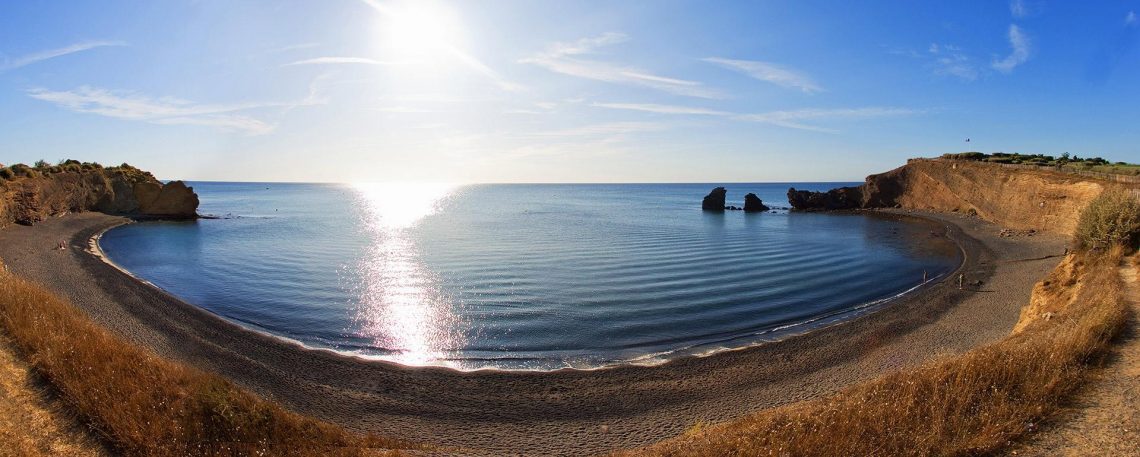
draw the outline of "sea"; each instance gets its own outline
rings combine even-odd
[[[777,340],[887,308],[894,300],[952,272],[961,262],[960,250],[929,223],[871,214],[788,212],[787,189],[824,190],[853,183],[611,184],[504,184],[382,183],[328,184],[193,182],[204,218],[190,222],[137,222],[104,233],[99,243],[109,259],[135,276],[236,324],[312,347],[408,365],[442,366],[462,370],[525,370],[592,369],[629,364],[654,365],[680,357],[702,356]],[[701,211],[701,198],[718,184],[728,188],[728,205],[742,206],[745,193],[756,193],[773,211],[759,213]]]

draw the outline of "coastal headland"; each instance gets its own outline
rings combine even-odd
[[[91,240],[110,227],[129,222],[128,218],[88,212],[43,220],[33,227],[15,226],[0,230],[0,256],[12,272],[49,286],[115,333],[161,355],[218,373],[293,410],[356,430],[462,448],[470,453],[583,454],[640,446],[680,434],[695,425],[732,419],[756,410],[823,396],[850,384],[940,358],[950,357],[1009,335],[1036,283],[1057,265],[1065,249],[1079,210],[1109,183],[1062,173],[1018,170],[954,161],[913,161],[886,180],[868,180],[854,208],[885,207],[884,217],[921,218],[940,236],[948,236],[961,246],[965,259],[958,272],[968,279],[968,288],[951,282],[934,283],[891,303],[879,311],[842,324],[750,348],[676,360],[654,367],[628,366],[589,371],[519,372],[497,371],[460,372],[441,368],[417,368],[347,357],[329,351],[309,350],[276,338],[246,330],[138,280],[108,264],[91,250]],[[892,199],[868,200],[862,196],[872,187],[891,188]],[[68,250],[53,251],[59,240],[67,240]]]

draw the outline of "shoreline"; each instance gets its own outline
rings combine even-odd
[[[0,255],[16,273],[49,286],[111,330],[162,355],[216,372],[288,408],[356,430],[459,447],[478,453],[582,454],[638,446],[679,434],[696,423],[727,420],[755,410],[820,396],[863,379],[964,351],[1008,334],[1034,283],[1057,263],[1050,259],[1024,260],[1060,252],[1064,242],[1049,237],[1002,239],[993,225],[949,215],[927,215],[965,238],[959,243],[966,254],[959,270],[997,290],[960,291],[944,280],[862,316],[778,341],[699,357],[683,357],[655,366],[622,365],[601,370],[509,371],[460,371],[438,367],[414,367],[344,355],[326,350],[299,351],[295,344],[246,329],[146,284],[81,249],[94,235],[126,220],[90,212],[49,220],[40,226],[0,229]],[[67,236],[71,250],[49,252],[52,240]]]
[[[667,351],[654,352],[623,360],[609,361],[602,365],[585,367],[567,366],[556,368],[507,368],[488,366],[461,368],[441,363],[409,364],[391,360],[385,357],[308,344],[298,339],[276,334],[255,324],[223,316],[182,299],[114,262],[101,247],[100,238],[109,231],[129,224],[151,220],[131,218],[118,223],[108,225],[92,235],[88,242],[88,251],[105,263],[142,284],[174,297],[186,306],[193,306],[246,331],[257,333],[297,347],[302,350],[321,351],[367,363],[387,364],[399,368],[439,368],[465,373],[492,372],[520,372],[553,373],[568,371],[600,371],[624,366],[645,367],[659,367],[680,359],[692,357],[702,358],[779,342],[846,323],[882,311],[898,300],[907,299],[952,278],[965,265],[967,253],[960,240],[953,236],[952,224],[901,212],[840,210],[834,213],[871,217],[889,218],[907,223],[924,224],[941,231],[938,235],[955,248],[958,258],[958,264],[951,270],[889,296],[853,305],[849,308],[813,317],[805,321],[786,324],[752,334],[735,336],[716,341],[704,342]]]

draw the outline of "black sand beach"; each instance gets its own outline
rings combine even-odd
[[[956,354],[1008,335],[1035,283],[1057,264],[1067,240],[1052,236],[999,237],[999,226],[956,215],[925,214],[942,223],[966,253],[962,271],[968,282],[983,282],[959,291],[956,276],[893,302],[880,311],[848,322],[774,343],[702,357],[685,358],[654,367],[629,366],[590,371],[522,372],[461,372],[440,368],[414,368],[341,356],[328,351],[308,350],[282,340],[246,330],[139,281],[89,252],[91,237],[128,220],[91,212],[50,219],[34,227],[15,226],[0,230],[0,256],[11,271],[44,284],[69,299],[113,331],[164,356],[216,372],[295,410],[357,430],[463,448],[465,453],[575,455],[643,445],[678,434],[698,423],[727,420],[759,409],[824,395],[847,385],[897,369]],[[52,250],[62,240],[68,240],[67,251]]]

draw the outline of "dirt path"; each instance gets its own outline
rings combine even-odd
[[[12,346],[0,334],[0,456],[104,456],[109,455],[87,429],[67,413],[58,399],[52,398],[45,393],[46,389],[34,377],[26,363],[18,357]]]
[[[1078,394],[1073,409],[1059,419],[1056,428],[1046,430],[1022,447],[1013,449],[1010,455],[1052,456],[1140,456],[1140,320],[1140,269],[1135,262],[1140,262],[1140,257],[1132,257],[1119,270],[1126,287],[1126,297],[1132,309],[1131,322],[1112,352],[1105,367],[1092,373],[1087,389]]]

